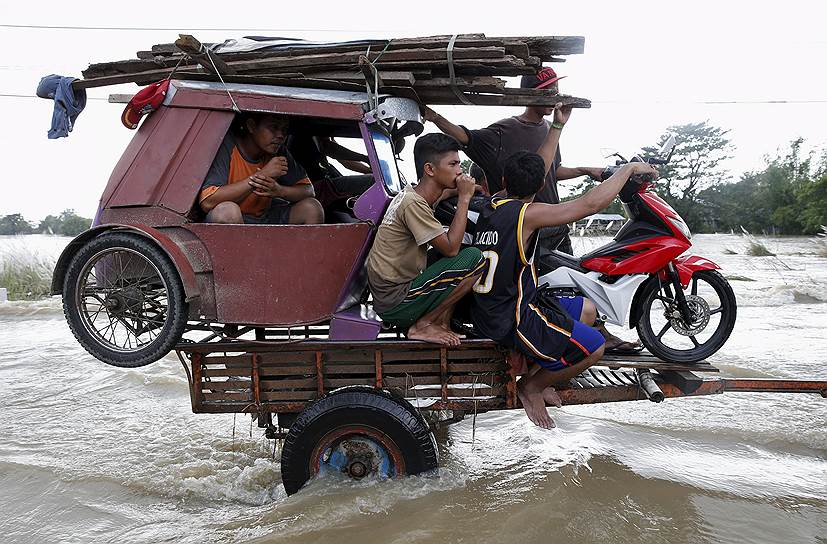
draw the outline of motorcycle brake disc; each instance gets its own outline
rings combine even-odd
[[[673,329],[678,333],[684,336],[693,336],[705,329],[710,319],[710,311],[709,304],[702,297],[695,295],[685,295],[686,301],[692,316],[692,322],[688,327],[682,317],[674,317],[674,315],[679,313],[676,308],[673,313],[673,317],[668,318]]]

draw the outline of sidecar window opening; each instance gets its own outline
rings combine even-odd
[[[347,223],[357,221],[350,208],[355,197],[372,185],[373,179],[367,157],[367,149],[358,123],[354,121],[292,115],[285,115],[289,120],[286,139],[283,147],[287,149],[298,164],[302,166],[314,187],[315,196],[322,204],[325,210],[326,223]],[[354,159],[353,164],[361,164],[365,172],[356,172],[347,168],[347,161],[340,161],[335,158],[326,156],[324,150],[325,142],[332,142],[345,149],[345,156]],[[251,112],[244,112],[236,114],[227,131],[222,136],[222,142],[228,135],[237,140],[244,136],[246,129],[243,125]],[[206,215],[197,201],[191,215],[191,219],[201,223]],[[335,189],[331,191],[332,184],[324,178],[336,179]],[[348,189],[347,193],[336,191],[344,185]],[[222,151],[220,146],[213,161]]]

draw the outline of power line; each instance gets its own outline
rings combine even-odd
[[[4,24],[0,24],[0,28],[27,29],[74,30],[130,31],[164,31],[168,32],[193,31],[249,32],[253,31],[276,32],[308,32],[337,33],[384,34],[398,32],[391,30],[383,31],[367,30],[361,29],[357,30],[351,29],[317,29],[305,28],[283,29],[247,28],[193,28],[189,27],[169,28],[143,27],[102,27],[80,26],[44,25]]]
[[[0,93],[0,97],[11,98],[41,98],[36,95],[14,94]],[[108,96],[107,98],[101,97],[87,97],[87,100],[108,101]]]
[[[774,105],[797,104],[826,104],[827,100],[798,100],[794,99],[788,100],[749,100],[705,101],[662,101],[646,102],[648,104],[690,104],[713,105],[742,105],[763,104]],[[35,95],[0,93],[0,97],[15,98],[41,98]],[[629,104],[644,103],[644,102],[624,101],[592,101],[592,104]],[[108,98],[100,97],[87,97],[87,100],[91,100],[108,101]]]

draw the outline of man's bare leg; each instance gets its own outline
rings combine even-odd
[[[565,383],[599,361],[605,350],[602,346],[583,360],[576,364],[561,370],[552,372],[541,368],[535,373],[525,376],[517,382],[517,394],[530,420],[536,425],[546,429],[552,429],[555,425],[546,408],[546,401],[544,394],[547,388],[558,383]]]
[[[239,206],[237,203],[230,201],[226,201],[218,204],[211,210],[207,214],[204,220],[205,223],[232,224],[243,224],[244,222],[243,215]]]
[[[420,340],[450,346],[455,346],[459,345],[461,337],[450,330],[450,317],[457,302],[464,296],[470,292],[480,275],[476,275],[463,279],[444,301],[430,312],[424,315],[408,329],[407,334],[408,339]]]

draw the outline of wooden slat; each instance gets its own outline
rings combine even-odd
[[[394,364],[384,363],[383,368],[385,375],[413,374],[434,374],[438,375],[440,371],[440,366],[438,361],[431,363],[398,363]]]
[[[339,374],[358,374],[375,375],[375,368],[373,364],[350,364],[346,365],[334,364],[330,364],[326,366],[326,373],[331,376]]]
[[[261,380],[260,385],[262,391],[275,391],[287,389],[311,389],[316,390],[317,386],[317,377],[312,377],[310,378],[301,378],[278,380]]]
[[[242,72],[252,69],[270,67],[281,69],[294,66],[308,66],[329,64],[358,66],[358,57],[367,53],[365,45],[352,45],[335,48],[329,47],[305,48],[282,48],[236,53],[211,53],[211,57],[223,75],[226,70]],[[165,67],[174,67],[183,56],[171,55],[144,54],[144,58],[93,64],[83,71],[84,78],[97,78],[122,74],[143,72]],[[397,42],[397,46],[385,50],[372,48],[368,58],[372,61],[377,59],[396,61],[417,60],[446,61],[447,57],[445,51],[439,48],[421,46],[413,42],[408,42],[406,47],[400,47],[405,42]],[[489,45],[480,44],[474,48],[455,43],[453,54],[455,59],[476,58],[501,58],[506,52],[502,42],[497,41]],[[213,71],[210,62],[200,48],[200,43],[193,36],[183,36],[173,45],[180,50],[185,49],[190,56],[209,71]]]
[[[289,391],[267,392],[262,392],[261,397],[262,401],[274,401],[297,400],[314,400],[319,397],[315,390],[307,390],[305,391]]]
[[[218,377],[241,376],[252,376],[251,368],[237,368],[233,369],[211,368],[202,369],[202,375],[206,377]]]
[[[449,366],[450,373],[484,373],[488,372],[497,373],[505,372],[507,369],[507,365],[503,359],[499,361],[491,361],[467,363],[465,362],[452,362]]]
[[[386,387],[400,388],[405,389],[410,388],[416,385],[433,385],[438,386],[441,384],[441,380],[439,376],[415,376],[412,381],[410,377],[385,377],[384,382]]]
[[[236,355],[210,354],[212,355],[205,356],[202,360],[203,364],[209,366],[220,365],[224,365],[228,367],[239,367],[250,366],[250,358],[248,354]]]
[[[315,375],[315,367],[308,365],[300,365],[302,366],[289,365],[285,366],[274,366],[260,367],[259,372],[262,379],[269,376],[281,376],[304,375]]]
[[[227,381],[208,381],[202,382],[201,386],[203,390],[221,391],[238,390],[249,391],[251,394],[253,390],[253,385],[252,381],[243,381],[229,380]]]
[[[504,360],[505,354],[497,350],[491,349],[481,349],[477,350],[466,350],[458,351],[448,350],[448,360],[465,359],[499,359]]]
[[[183,33],[175,43],[176,47],[188,55],[202,66],[207,72],[214,73],[218,73],[222,75],[232,75],[237,73],[235,69],[231,67],[223,60],[216,55],[208,55],[200,42],[191,35],[185,35]]]
[[[298,351],[294,352],[290,351],[285,352],[275,351],[261,351],[261,363],[262,367],[277,365],[290,365],[298,363],[314,364],[314,356],[312,352]]]
[[[442,400],[444,401],[458,397],[473,397],[504,396],[505,392],[505,386],[499,386],[492,387],[477,385],[476,392],[471,388],[459,388],[451,387],[444,390],[445,396]],[[407,398],[441,397],[443,390],[438,386],[406,390],[405,394]]]
[[[218,401],[228,401],[251,402],[253,397],[251,392],[243,393],[208,393],[204,392],[202,395],[205,402]]]
[[[346,351],[342,350],[324,350],[326,365],[333,364],[338,364],[352,362],[362,363],[373,360],[375,350],[361,349],[359,350],[350,350]]]
[[[435,349],[432,351],[421,351],[417,352],[407,351],[401,351],[383,350],[383,360],[385,364],[401,361],[439,361],[439,351]]]
[[[437,385],[441,384],[441,378],[437,375],[413,376],[414,383],[412,384],[410,378],[399,376],[385,377],[384,382],[386,387],[398,387],[402,388],[414,385]],[[493,381],[494,385],[504,383],[508,379],[503,373],[502,375],[486,376],[465,374],[461,375],[448,375],[448,385],[459,384],[471,384],[476,380],[477,384],[486,384],[490,385]]]
[[[359,377],[337,378],[331,378],[329,377],[325,379],[324,384],[326,391],[342,387],[353,385],[363,385],[372,386],[374,385],[375,377]]]
[[[552,106],[559,103],[577,108],[591,108],[591,102],[586,99],[559,95],[537,96],[527,96],[520,94],[511,95],[479,94],[466,94],[466,98],[474,105],[499,106]],[[454,104],[458,99],[448,89],[444,91],[428,91],[416,90],[422,100],[429,104],[438,105]]]

